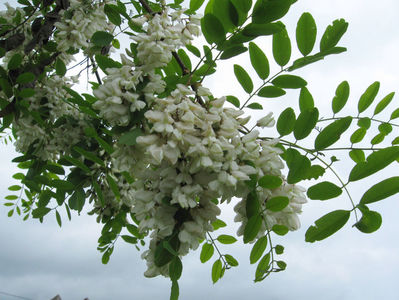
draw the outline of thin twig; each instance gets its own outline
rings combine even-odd
[[[90,60],[92,64],[94,72],[96,76],[98,82],[101,86],[102,82],[101,79],[97,70],[97,66],[92,56],[90,56]]]

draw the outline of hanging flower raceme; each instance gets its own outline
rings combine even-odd
[[[108,22],[104,13],[104,3],[95,1],[95,2],[84,0],[69,0],[70,5],[67,10],[62,10],[60,14],[61,16],[60,20],[55,23],[56,31],[54,39],[57,44],[57,50],[61,52],[66,52],[71,49],[87,49],[90,45],[90,40],[95,32],[100,31],[112,32],[114,26]]]
[[[131,210],[139,221],[139,231],[146,232],[152,231],[150,249],[142,255],[147,260],[148,268],[145,276],[168,275],[168,269],[166,265],[156,263],[155,255],[156,247],[162,240],[175,234],[179,240],[178,254],[185,255],[191,249],[196,249],[207,233],[213,231],[212,224],[221,211],[212,200],[221,198],[230,201],[234,197],[244,198],[237,206],[237,219],[242,225],[238,233],[240,235],[248,220],[245,214],[245,200],[251,191],[247,184],[252,174],[261,177],[265,175],[280,176],[283,165],[279,155],[282,151],[274,146],[274,142],[257,142],[258,134],[257,130],[241,137],[239,130],[242,124],[249,120],[240,118],[242,111],[224,107],[225,98],[211,100],[202,105],[194,101],[194,92],[179,83],[177,87],[168,97],[156,99],[151,108],[146,111],[144,116],[151,125],[137,139],[137,145],[132,148],[133,153],[143,153],[138,164],[136,159],[127,160],[121,152],[114,156],[114,163],[121,166],[135,176],[136,180],[131,186],[132,201]],[[284,211],[276,213],[266,210],[267,226],[278,224],[285,225],[292,230],[298,229],[299,225],[297,216],[304,198],[301,191],[294,186],[288,185],[271,190],[259,187],[257,192],[265,208],[266,199],[277,195],[289,197],[290,203]],[[265,224],[260,236],[267,230]],[[249,166],[248,161],[254,162]]]

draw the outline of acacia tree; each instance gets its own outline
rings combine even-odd
[[[22,171],[12,176],[22,183],[8,188],[18,194],[5,196],[10,218],[14,214],[41,220],[54,214],[60,227],[62,223],[59,209],[65,209],[70,220],[71,210],[79,213],[87,205],[103,226],[98,246],[103,263],[107,263],[119,238],[136,246],[149,266],[144,276],[164,275],[172,280],[171,299],[178,299],[178,282],[183,270],[181,257],[201,246],[200,259],[203,263],[213,258],[211,277],[216,283],[228,269],[239,264],[231,254],[223,254],[218,245],[235,243],[240,236],[246,244],[251,244],[250,263],[257,264],[254,280],[261,281],[272,273],[284,270],[287,264],[279,258],[285,247],[273,244],[273,235],[284,235],[300,226],[298,215],[307,199],[320,200],[334,199],[344,193],[353,206],[351,210],[337,209],[320,218],[306,231],[306,242],[320,241],[332,235],[345,225],[353,212],[356,219],[355,227],[366,234],[376,231],[381,225],[381,216],[366,205],[399,192],[399,177],[388,178],[366,189],[359,201],[350,195],[350,183],[363,179],[387,167],[399,158],[399,138],[387,139],[396,125],[392,121],[399,117],[399,109],[393,110],[388,121],[376,118],[392,101],[394,92],[383,97],[369,114],[365,113],[377,97],[379,82],[372,83],[359,98],[357,116],[340,116],[349,96],[349,84],[345,80],[338,86],[333,100],[331,117],[321,117],[305,80],[294,74],[296,70],[347,49],[338,45],[349,24],[343,19],[334,20],[322,34],[318,50],[314,50],[318,28],[310,13],[303,13],[297,24],[294,38],[302,57],[291,59],[291,42],[285,25],[280,21],[296,0],[213,0],[191,0],[188,8],[182,7],[183,0],[158,1],[33,0],[18,0],[20,6],[0,12],[0,113],[4,140],[12,140],[21,155],[13,160]],[[242,66],[236,64],[231,67],[239,83],[248,96],[244,100],[231,95],[216,98],[203,82],[217,72],[217,62],[247,54],[258,78],[251,78]],[[287,106],[275,122],[270,112],[257,121],[250,120],[250,110],[264,110],[258,99],[283,97],[288,89],[299,89],[299,113]],[[335,145],[343,133],[351,132],[345,150],[354,163],[347,180],[338,176],[334,164],[338,160]],[[240,227],[236,236],[214,233],[225,224],[219,217],[221,203],[233,204]],[[83,92],[76,86],[85,68],[94,75],[89,89]],[[272,38],[272,66],[256,40]],[[378,134],[358,147],[369,129],[378,128]],[[262,128],[276,126],[278,135],[262,136]],[[207,44],[197,48],[191,42],[202,33]],[[297,183],[314,179],[318,181],[306,191]],[[337,177],[335,183],[322,179],[327,170]],[[205,5],[203,17],[196,13]],[[129,43],[125,49],[120,49],[127,39]]]

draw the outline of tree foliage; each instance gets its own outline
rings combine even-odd
[[[322,117],[304,78],[294,74],[296,70],[345,51],[339,44],[349,25],[344,19],[334,20],[324,31],[317,27],[315,19],[309,12],[304,12],[298,21],[293,40],[282,20],[296,0],[208,0],[191,0],[188,8],[182,7],[183,0],[158,1],[34,0],[18,0],[19,7],[8,6],[0,14],[0,113],[3,142],[13,141],[20,155],[13,160],[22,171],[12,176],[21,183],[10,187],[4,205],[10,208],[8,215],[42,220],[53,215],[61,227],[60,209],[65,209],[68,218],[86,208],[103,227],[98,243],[104,265],[108,262],[118,239],[133,245],[139,250],[145,249],[142,256],[147,262],[146,276],[164,275],[172,279],[171,299],[177,299],[179,294],[178,281],[183,271],[182,257],[202,244],[199,256],[202,264],[212,259],[211,278],[215,284],[227,270],[240,264],[231,254],[222,254],[221,246],[235,243],[240,236],[245,244],[252,243],[249,261],[256,266],[254,280],[261,281],[274,272],[284,271],[287,263],[278,259],[285,247],[272,243],[273,235],[284,235],[300,226],[299,215],[306,200],[305,190],[297,184],[307,180],[317,180],[306,192],[310,200],[328,200],[338,197],[347,197],[353,208],[349,210],[337,209],[321,217],[306,231],[306,242],[321,241],[341,229],[354,213],[356,220],[355,227],[363,233],[372,233],[380,227],[382,219],[378,212],[370,210],[367,205],[382,200],[399,192],[398,176],[387,178],[366,189],[358,201],[350,195],[350,184],[375,174],[399,160],[399,137],[394,136],[399,109],[393,109],[387,121],[376,118],[392,101],[394,92],[385,96],[368,112],[378,95],[380,82],[373,82],[359,98],[357,115],[339,115],[349,100],[350,88],[348,81],[340,83],[331,102],[331,116]],[[249,55],[250,65],[232,64],[231,69],[248,98],[242,100],[232,94],[217,99],[204,85],[204,79],[213,77],[219,61]],[[250,110],[263,110],[262,99],[283,97],[289,89],[299,90],[299,111],[288,105],[277,118],[276,136],[262,136],[262,128],[275,126],[272,114],[267,114],[250,128]],[[217,217],[220,213],[219,204],[235,202],[236,219],[241,225],[236,236],[214,233],[227,224]],[[347,180],[337,176],[335,165],[337,152],[346,153],[354,162]],[[90,87],[85,92],[78,85],[83,69],[90,71]],[[270,39],[272,57],[268,57],[257,41]],[[356,147],[373,129],[379,131],[362,147]],[[191,41],[202,34],[207,43],[200,48]],[[335,183],[322,179],[328,171],[336,176]],[[302,56],[293,58],[292,49],[295,45]],[[315,50],[318,32],[321,44]],[[258,78],[251,77],[251,67]],[[73,59],[82,59],[75,65]]]

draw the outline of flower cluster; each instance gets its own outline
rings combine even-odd
[[[213,99],[210,94],[204,97],[205,106],[195,102],[194,92],[183,85],[179,85],[168,97],[158,99],[145,114],[146,120],[151,124],[137,140],[137,145],[130,148],[132,158],[127,160],[123,151],[114,154],[115,165],[123,166],[123,170],[135,175],[136,180],[131,186],[132,201],[131,210],[140,222],[139,229],[143,232],[152,231],[150,248],[143,255],[149,265],[145,276],[168,275],[167,265],[159,269],[154,263],[155,247],[159,241],[171,235],[177,228],[180,245],[178,255],[184,255],[191,249],[196,249],[207,233],[213,230],[211,224],[221,212],[213,200],[222,199],[228,202],[235,196],[243,199],[236,206],[237,216],[236,220],[243,224],[237,234],[241,235],[248,220],[245,214],[245,200],[250,190],[246,183],[252,174],[260,177],[266,175],[282,176],[281,171],[283,164],[279,156],[281,150],[273,146],[276,141],[269,142],[256,140],[259,133],[255,130],[245,135],[240,134],[239,129],[249,118],[240,118],[244,112],[224,106],[225,98]],[[299,226],[297,214],[301,212],[301,206],[305,200],[302,190],[292,185],[285,185],[273,190],[257,188],[270,227],[275,224],[285,225],[292,230],[296,230]],[[282,212],[272,212],[265,209],[266,198],[281,195],[288,196],[291,202]],[[140,159],[140,164],[136,158],[138,153],[144,154]],[[259,234],[264,234],[267,228],[265,224],[263,229]]]
[[[104,3],[91,3],[91,1],[83,0],[69,0],[70,5],[67,10],[62,10],[60,14],[61,16],[60,21],[56,22],[55,26],[57,30],[54,36],[54,39],[57,44],[57,51],[66,52],[71,49],[87,49],[90,45],[90,40],[94,33],[98,31],[112,31],[113,26],[109,24],[104,13]]]
[[[104,84],[92,92],[99,99],[93,106],[100,111],[100,115],[112,125],[117,125],[124,126],[128,125],[131,118],[131,112],[142,110],[147,104],[150,105],[155,98],[153,94],[158,94],[164,91],[166,84],[162,79],[160,75],[155,73],[155,69],[166,66],[172,60],[172,52],[188,43],[193,39],[193,35],[199,34],[199,19],[191,16],[190,20],[186,20],[177,15],[170,16],[166,10],[162,14],[158,14],[148,20],[145,16],[139,19],[141,24],[146,31],[131,38],[137,43],[137,52],[138,66],[125,56],[121,55],[123,67],[119,68],[110,68],[106,70],[108,74],[104,80]],[[138,91],[138,84],[145,82],[145,86]]]

